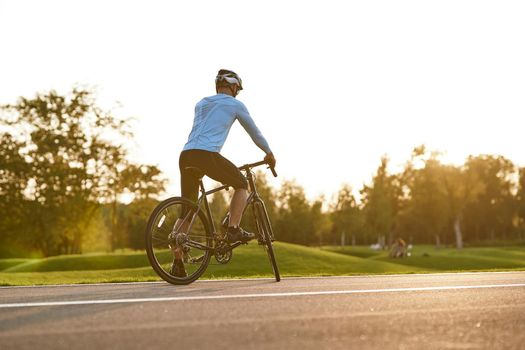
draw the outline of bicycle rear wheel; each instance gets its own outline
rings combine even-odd
[[[172,197],[160,203],[154,210],[149,219],[145,233],[147,254],[151,265],[157,274],[164,280],[172,284],[179,285],[189,284],[199,278],[205,271],[209,263],[211,255],[211,251],[188,246],[188,242],[196,243],[205,246],[212,247],[213,240],[206,217],[196,204],[181,197]],[[178,244],[175,243],[174,237],[179,237]],[[173,263],[177,263],[177,269],[173,268]],[[186,275],[181,272],[181,264]]]
[[[254,202],[254,210],[256,222],[257,229],[266,251],[271,265],[273,270],[276,281],[279,282],[280,280],[280,274],[275,257],[274,251],[272,243],[273,239],[273,233],[269,219],[263,202]]]

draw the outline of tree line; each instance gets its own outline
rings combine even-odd
[[[143,201],[164,190],[166,182],[156,166],[141,164],[131,161],[125,143],[133,136],[128,121],[114,117],[111,111],[105,111],[98,107],[93,93],[85,89],[74,89],[66,96],[62,96],[53,91],[38,94],[33,98],[20,98],[15,104],[0,106],[0,254],[4,256],[16,255],[25,251],[36,251],[46,256],[61,254],[80,253],[95,220],[103,210],[110,233],[108,238],[110,249],[115,249],[119,246],[118,225],[119,197],[125,193],[133,194],[138,201]]]
[[[259,188],[263,188],[276,234],[279,240],[308,245],[370,244],[379,243],[388,248],[398,237],[415,244],[434,244],[438,246],[454,246],[461,249],[466,244],[476,245],[480,244],[525,243],[525,168],[519,168],[503,156],[493,155],[469,156],[463,164],[458,166],[442,163],[438,152],[428,151],[424,145],[415,148],[401,171],[394,173],[388,172],[389,158],[383,157],[371,181],[359,190],[359,201],[349,185],[344,184],[330,202],[321,197],[313,201],[307,201],[303,187],[294,182],[285,181],[278,191],[268,187],[263,174],[259,174]]]
[[[114,117],[112,113],[98,107],[93,93],[84,89],[75,89],[64,97],[53,91],[38,94],[33,98],[20,98],[15,104],[0,106],[0,257],[26,255],[30,251],[44,256],[79,253],[89,250],[143,249],[143,234],[148,216],[158,201],[158,195],[165,191],[166,181],[157,167],[132,161],[125,143],[133,137],[129,121]],[[307,199],[304,188],[295,181],[284,181],[279,189],[269,186],[264,173],[257,173],[258,188],[267,205],[278,240],[306,245],[367,244],[381,242],[387,245],[399,236],[413,243],[462,246],[466,244],[501,241],[525,242],[525,168],[520,168],[504,157],[496,155],[471,156],[460,166],[441,163],[439,154],[420,146],[415,148],[401,171],[394,173],[389,172],[389,159],[384,157],[371,181],[360,189],[357,199],[351,186],[344,184],[331,200],[321,197],[311,201]],[[229,193],[219,192],[213,196],[211,206],[216,218],[222,217],[228,206]],[[253,216],[247,212],[242,225],[253,228]],[[132,203],[124,204],[118,200],[124,193],[133,197]]]

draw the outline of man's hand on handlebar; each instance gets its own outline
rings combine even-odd
[[[273,154],[274,153],[270,153],[265,156],[264,161],[267,162],[270,167],[271,168],[275,168],[276,162],[276,160]]]

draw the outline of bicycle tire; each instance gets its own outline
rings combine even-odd
[[[146,251],[150,264],[156,273],[166,282],[176,285],[184,285],[192,283],[200,277],[205,271],[210,262],[211,254],[208,250],[202,251],[203,255],[195,268],[193,263],[183,263],[186,271],[191,267],[186,277],[179,277],[172,275],[169,268],[166,271],[165,267],[170,266],[169,257],[173,262],[173,254],[170,249],[167,238],[181,212],[185,208],[191,212],[197,213],[194,223],[191,227],[192,232],[186,233],[190,237],[198,237],[203,243],[211,247],[213,240],[207,219],[202,210],[198,210],[198,206],[194,203],[181,197],[171,197],[158,204],[153,211],[149,218],[145,233],[146,245]]]
[[[276,282],[280,282],[280,274],[276,260],[274,251],[272,243],[273,235],[271,225],[265,208],[264,203],[259,202],[255,202],[254,204],[256,224],[258,230],[264,241],[264,246],[266,251],[272,268],[275,276]]]

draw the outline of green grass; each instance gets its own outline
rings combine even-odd
[[[413,249],[411,257],[404,259],[389,259],[386,251],[374,251],[366,247],[332,247],[314,248],[278,242],[275,246],[276,254],[281,273],[284,277],[297,276],[318,276],[376,274],[390,274],[459,271],[510,270],[525,270],[525,246],[489,248],[466,248],[460,251],[453,249],[443,249],[437,250],[431,246],[417,246]],[[42,259],[8,259],[0,260],[0,285],[22,285],[112,282],[155,281],[160,280],[151,268],[144,252],[124,252],[120,253],[61,256]],[[226,265],[218,265],[214,259],[202,278],[272,277],[272,272],[265,251],[255,243],[235,249],[232,261]]]
[[[62,271],[74,271],[97,270],[120,269],[134,268],[150,266],[145,252],[132,252],[121,254],[117,253],[105,254],[68,255],[46,258],[48,259],[30,259],[11,266],[1,272],[39,272]]]
[[[8,270],[14,267],[27,263],[32,261],[34,259],[1,259],[0,262],[0,272],[3,271]]]
[[[505,247],[492,248],[488,247],[478,248],[465,248],[461,250],[450,248],[437,249],[433,246],[415,246],[410,257],[403,259],[389,259],[387,251],[374,251],[374,254],[370,254],[368,260],[388,262],[407,267],[414,267],[421,268],[430,272],[495,270],[508,269],[525,269],[525,246]],[[370,248],[365,247],[326,247],[323,249],[351,256],[362,256],[362,251]]]

